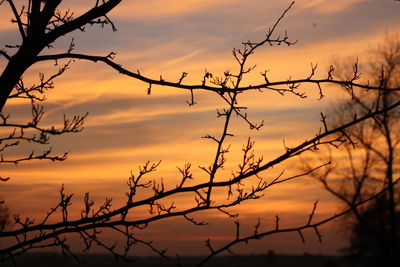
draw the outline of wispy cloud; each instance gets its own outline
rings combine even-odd
[[[71,151],[70,159],[62,163],[40,162],[3,167],[17,182],[8,183],[0,189],[16,211],[23,209],[21,198],[36,198],[51,191],[45,201],[54,197],[58,185],[66,183],[80,195],[91,188],[98,197],[111,196],[111,192],[121,192],[121,201],[129,171],[147,160],[163,161],[155,178],[163,177],[172,187],[178,178],[176,167],[190,161],[195,166],[210,164],[215,148],[212,143],[200,137],[209,134],[219,135],[222,125],[214,110],[225,107],[216,96],[202,92],[194,92],[198,105],[189,108],[185,102],[191,98],[187,91],[154,86],[152,95],[146,96],[147,84],[120,75],[101,64],[87,63],[77,60],[56,84],[56,89],[48,93],[44,119],[46,125],[60,122],[64,113],[68,115],[90,113],[82,133],[54,138],[52,145],[55,151]],[[102,31],[96,27],[88,27],[85,32],[76,32],[55,45],[59,51],[64,51],[73,35],[76,43],[76,52],[105,55],[112,51],[117,52],[116,61],[131,70],[157,78],[162,74],[165,79],[178,80],[183,70],[189,72],[186,82],[200,83],[205,68],[217,75],[228,69],[234,72],[238,68],[231,54],[231,48],[247,40],[260,40],[291,1],[258,0],[251,1],[235,0],[213,1],[209,0],[139,0],[125,1],[110,15],[119,29],[115,34],[109,28]],[[309,76],[310,63],[320,63],[320,75],[326,75],[323,63],[328,63],[333,54],[358,54],[378,39],[385,29],[400,28],[398,17],[399,4],[394,1],[364,0],[298,0],[277,30],[282,34],[288,29],[289,37],[300,42],[294,47],[266,47],[258,50],[251,62],[258,64],[253,75],[243,81],[249,84],[262,83],[261,71],[269,69],[270,80]],[[238,101],[249,107],[249,118],[255,121],[265,120],[265,127],[259,132],[250,131],[241,121],[234,120],[233,137],[228,139],[233,149],[227,164],[234,169],[243,143],[251,135],[256,141],[256,150],[268,160],[284,152],[282,138],[289,146],[314,135],[320,128],[319,114],[330,102],[324,100],[317,102],[318,92],[312,87],[306,87],[311,99],[300,100],[293,96],[282,96],[271,92],[243,94]],[[310,208],[314,200],[308,192],[316,187],[292,183],[271,193],[262,205],[255,204],[243,212],[245,220],[261,213],[277,215],[278,209],[296,220],[301,220],[297,211]],[[4,3],[0,9],[0,44],[17,41],[19,30],[8,22],[9,14]],[[36,81],[38,71],[48,73],[54,70],[53,61],[46,64],[36,65],[24,75],[28,80]],[[19,118],[27,117],[31,114],[19,103],[8,105],[6,111]],[[86,1],[71,1],[67,2],[77,15],[91,4]],[[326,98],[340,94],[337,89],[327,87]],[[332,200],[322,194],[320,200],[332,204]],[[29,208],[37,212],[42,208],[30,203]],[[204,178],[199,169],[194,167],[197,177]],[[225,235],[214,234],[216,238],[224,239]],[[296,171],[293,164],[287,171]],[[286,166],[274,169],[278,173]],[[211,220],[218,222],[219,218],[214,216]],[[322,213],[330,208],[321,207]],[[275,177],[273,172],[264,175]],[[226,175],[232,175],[227,167]],[[217,231],[223,228],[217,223]],[[199,239],[200,234],[190,239]]]
[[[241,1],[235,0],[222,0],[218,1],[206,0],[188,0],[184,1],[176,0],[154,0],[152,1],[142,0],[132,2],[130,1],[121,4],[121,6],[116,10],[117,16],[122,16],[138,18],[149,20],[157,19],[164,19],[168,17],[178,17],[180,16],[198,12],[213,12],[213,10],[219,10],[236,4]],[[137,12],[133,12],[134,9]]]
[[[147,71],[152,72],[155,70],[167,68],[173,66],[178,63],[189,63],[184,61],[186,61],[191,58],[192,58],[202,52],[200,51],[202,50],[196,50],[192,52],[190,52],[190,53],[174,59],[167,61],[156,68],[147,70]]]
[[[353,5],[360,2],[365,2],[365,0],[337,0],[333,1],[325,0],[321,0],[301,1],[301,0],[298,2],[301,8],[313,9],[320,13],[326,14],[327,13],[335,13],[343,11],[347,9]]]

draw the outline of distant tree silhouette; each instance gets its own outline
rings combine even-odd
[[[248,86],[246,79],[256,66],[249,65],[248,60],[262,46],[293,45],[286,34],[275,34],[278,26],[294,2],[282,13],[260,41],[245,41],[240,49],[234,48],[232,52],[238,68],[237,72],[225,71],[221,76],[206,71],[199,84],[187,84],[183,81],[188,74],[184,71],[178,81],[167,81],[162,78],[156,79],[144,76],[138,71],[132,72],[114,61],[115,52],[103,56],[75,53],[76,48],[73,41],[65,53],[52,53],[53,43],[60,37],[89,26],[108,26],[117,30],[108,15],[122,0],[94,0],[91,7],[77,17],[71,10],[60,8],[61,0],[44,1],[40,0],[21,1],[3,0],[0,8],[8,7],[13,17],[12,22],[18,26],[21,42],[5,46],[0,53],[7,62],[0,76],[0,111],[8,103],[16,99],[26,99],[31,107],[32,119],[26,123],[15,123],[9,115],[0,114],[0,127],[9,131],[0,141],[0,163],[4,164],[35,160],[66,160],[67,154],[54,156],[48,148],[42,153],[30,153],[25,157],[14,158],[6,153],[29,142],[44,145],[49,145],[51,136],[82,131],[86,115],[70,118],[64,117],[63,127],[41,127],[41,121],[46,91],[54,87],[53,81],[64,73],[74,59],[104,63],[112,70],[147,83],[149,95],[153,85],[179,88],[190,93],[189,105],[195,105],[195,91],[202,90],[219,95],[226,105],[218,111],[218,117],[223,118],[222,129],[218,136],[208,135],[204,137],[215,143],[215,151],[211,158],[209,166],[202,167],[203,177],[195,177],[190,162],[179,168],[180,182],[175,185],[166,184],[148,177],[157,170],[160,163],[147,162],[129,177],[125,205],[113,208],[111,198],[97,206],[87,192],[84,198],[82,211],[79,217],[72,217],[69,212],[73,197],[61,187],[59,201],[41,218],[26,218],[14,213],[12,220],[13,228],[0,231],[0,239],[7,241],[7,246],[0,247],[0,255],[4,261],[31,250],[57,246],[65,253],[75,256],[69,245],[67,236],[75,235],[81,238],[86,250],[90,250],[95,244],[115,256],[130,260],[135,246],[142,245],[159,255],[168,258],[165,249],[160,249],[150,240],[141,239],[134,234],[156,221],[179,217],[199,226],[207,224],[195,219],[193,214],[200,211],[216,211],[226,215],[228,219],[236,217],[228,208],[262,197],[263,193],[276,185],[310,174],[328,163],[323,163],[290,177],[281,174],[272,178],[265,178],[263,174],[272,168],[307,151],[313,151],[324,145],[338,146],[351,140],[347,132],[349,128],[362,122],[375,119],[397,109],[400,105],[398,101],[363,112],[336,127],[328,128],[323,119],[324,130],[293,147],[285,147],[285,152],[268,161],[254,155],[254,143],[250,138],[243,148],[242,159],[229,177],[220,172],[226,165],[226,157],[230,147],[226,140],[233,135],[230,130],[231,122],[236,116],[251,128],[258,130],[263,126],[263,122],[255,123],[248,116],[245,105],[239,103],[238,95],[250,91],[272,91],[282,95],[291,94],[301,98],[307,97],[301,87],[305,85],[313,85],[322,98],[324,84],[337,84],[351,92],[367,89],[373,92],[389,92],[400,89],[384,84],[359,83],[360,76],[356,64],[350,76],[343,79],[334,79],[332,66],[322,79],[315,78],[317,67],[312,64],[309,76],[299,79],[287,79],[279,81],[270,81],[266,70],[260,74],[261,81],[254,81]],[[298,233],[304,243],[303,229],[313,229],[318,238],[322,238],[319,227],[384,194],[393,187],[388,185],[367,198],[355,201],[350,207],[342,212],[318,221],[314,219],[317,201],[303,224],[282,228],[277,217],[274,228],[262,230],[259,222],[255,227],[252,235],[242,235],[239,221],[234,222],[236,230],[231,241],[218,248],[209,240],[205,240],[210,252],[199,265],[203,264],[219,253],[228,251],[238,243],[244,243],[277,233],[290,232]],[[39,84],[27,86],[22,78],[24,72],[38,62],[56,63],[59,69],[54,75],[39,74]],[[105,228],[126,238],[123,246],[110,245],[102,239],[101,232]],[[174,198],[179,195],[192,196],[193,202],[189,208],[175,207]],[[217,189],[226,193],[228,199],[222,200],[214,198]],[[56,221],[56,215],[61,215],[61,219]],[[4,176],[2,180],[7,181],[10,177]],[[247,186],[245,182],[252,183],[253,187]],[[131,215],[140,214],[140,219]]]
[[[390,208],[390,202],[386,195],[373,201],[362,210],[359,211],[362,221],[352,219],[353,224],[348,225],[350,246],[343,251],[350,261],[361,262],[367,266],[395,266],[398,262],[398,254],[392,255],[392,253],[396,253],[396,248],[398,248],[398,239],[394,239],[392,232],[390,220],[391,216],[389,206]],[[396,222],[400,219],[400,213],[396,210]],[[397,223],[396,234],[400,229],[399,225]],[[391,242],[397,242],[394,244]]]
[[[355,207],[350,215],[344,217],[348,229],[350,245],[346,250],[348,254],[365,261],[370,265],[379,266],[397,266],[399,262],[399,214],[400,188],[394,184],[395,179],[399,177],[398,163],[400,158],[400,114],[398,110],[392,110],[375,117],[371,120],[360,123],[349,128],[346,132],[350,138],[340,149],[346,156],[336,167],[332,165],[323,172],[314,172],[312,175],[322,182],[325,188],[345,204],[344,209],[351,207],[356,203],[374,195],[383,188],[388,187],[387,191],[372,201],[364,205]],[[374,86],[379,86],[396,88],[400,86],[400,35],[393,33],[387,33],[383,44],[369,53],[372,57],[371,62],[360,66],[361,70]],[[399,100],[399,93],[395,91],[377,91],[373,92],[351,92],[352,99],[334,107],[327,116],[333,128],[358,114],[386,107]],[[349,64],[341,63],[341,77],[348,75],[344,66]]]
[[[9,214],[8,209],[9,208],[5,207],[4,202],[3,200],[0,200],[0,229],[2,232],[5,228],[5,227],[9,222]]]

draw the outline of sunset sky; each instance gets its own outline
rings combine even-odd
[[[162,162],[153,178],[163,178],[167,185],[174,187],[180,178],[177,168],[188,162],[192,164],[194,174],[200,177],[205,174],[196,166],[208,166],[214,158],[215,145],[202,137],[208,134],[219,134],[223,126],[223,120],[217,118],[216,109],[225,106],[215,93],[195,91],[196,106],[187,106],[191,93],[182,90],[155,86],[150,97],[146,92],[148,85],[121,75],[101,64],[75,61],[67,72],[56,81],[54,90],[48,91],[43,126],[62,122],[62,116],[89,113],[83,132],[52,138],[51,145],[55,153],[71,152],[65,162],[30,162],[17,165],[1,165],[1,176],[11,176],[10,180],[0,185],[0,197],[5,199],[10,212],[39,218],[56,202],[59,189],[63,183],[67,192],[74,192],[74,208],[81,210],[83,194],[88,190],[99,203],[107,197],[112,197],[117,207],[123,203],[127,179],[132,171],[137,172],[139,166],[149,160]],[[237,71],[238,67],[231,54],[232,47],[240,47],[242,41],[263,39],[268,29],[292,2],[284,0],[184,0],[129,0],[121,2],[109,15],[119,31],[114,32],[109,28],[87,27],[85,32],[76,32],[57,41],[52,52],[65,52],[73,37],[76,52],[103,56],[116,51],[115,61],[129,69],[157,79],[161,74],[165,80],[177,81],[183,71],[189,73],[185,83],[200,84],[205,70],[220,75],[226,70]],[[299,41],[295,46],[263,47],[250,59],[257,67],[248,83],[262,82],[261,71],[269,70],[269,81],[308,77],[311,64],[319,64],[317,77],[326,77],[327,68],[333,60],[359,56],[360,61],[368,61],[372,50],[382,41],[385,32],[400,31],[400,2],[392,0],[297,0],[277,29],[276,34],[283,35],[286,30],[291,41]],[[318,100],[318,89],[311,86],[302,88],[309,95],[306,99],[269,92],[244,94],[240,99],[241,103],[249,108],[248,115],[254,122],[265,120],[265,126],[259,131],[252,130],[236,117],[231,128],[235,136],[227,140],[232,148],[228,157],[227,174],[238,165],[242,146],[250,136],[256,142],[255,153],[270,161],[284,152],[283,140],[291,147],[313,137],[321,127],[319,114],[345,95],[338,88],[326,87],[324,100]],[[303,178],[272,187],[263,198],[233,209],[239,212],[243,228],[251,232],[259,217],[264,228],[273,227],[275,215],[280,215],[283,226],[295,226],[306,221],[315,201],[319,199],[318,214],[321,218],[341,210],[339,204],[311,178]],[[202,214],[197,216],[210,222],[208,228],[195,227],[182,219],[158,222],[143,234],[154,240],[162,247],[170,247],[172,253],[203,254],[207,252],[203,241],[209,237],[218,244],[231,240],[234,235],[234,222],[220,214]],[[302,244],[297,234],[280,235],[269,237],[236,250],[242,253],[263,253],[271,249],[281,253],[318,253],[333,254],[346,243],[336,223],[322,227],[323,245],[317,242],[315,235],[309,233],[306,244]],[[0,7],[0,47],[19,42],[18,29],[10,23],[11,13],[7,5],[3,3]],[[30,117],[26,102],[13,101],[7,104],[4,112],[19,122]],[[35,65],[23,77],[29,81],[37,81],[38,71],[49,75],[58,69],[49,62]],[[273,177],[284,169],[287,176],[299,172],[300,161],[291,161],[264,175]],[[95,1],[69,1],[62,4],[80,14]],[[0,56],[0,69],[4,68],[5,60]],[[30,146],[14,153],[30,152]]]

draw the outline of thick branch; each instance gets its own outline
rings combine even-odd
[[[80,28],[89,23],[93,20],[100,17],[105,16],[109,12],[121,2],[121,0],[109,0],[100,5],[94,7],[87,12],[77,18],[57,27],[51,31],[46,35],[46,43],[50,44],[60,37]]]

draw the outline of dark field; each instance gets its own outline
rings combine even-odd
[[[33,253],[15,258],[17,267],[34,266],[39,266],[44,267],[48,266],[61,267],[71,266],[76,267],[78,266],[83,267],[130,266],[150,267],[151,266],[178,266],[176,259],[170,261],[157,257],[148,257],[136,258],[134,262],[128,262],[121,260],[117,260],[113,257],[109,255],[99,254],[79,255],[80,263],[70,257],[66,257],[55,253]],[[337,256],[307,255],[278,255],[269,253],[268,255],[237,255],[216,257],[203,266],[227,266],[232,267],[247,266],[290,267],[335,267],[356,266],[358,265],[346,263],[341,257]],[[182,266],[195,266],[203,259],[200,257],[181,257]],[[13,266],[12,262],[2,262],[0,266]]]

